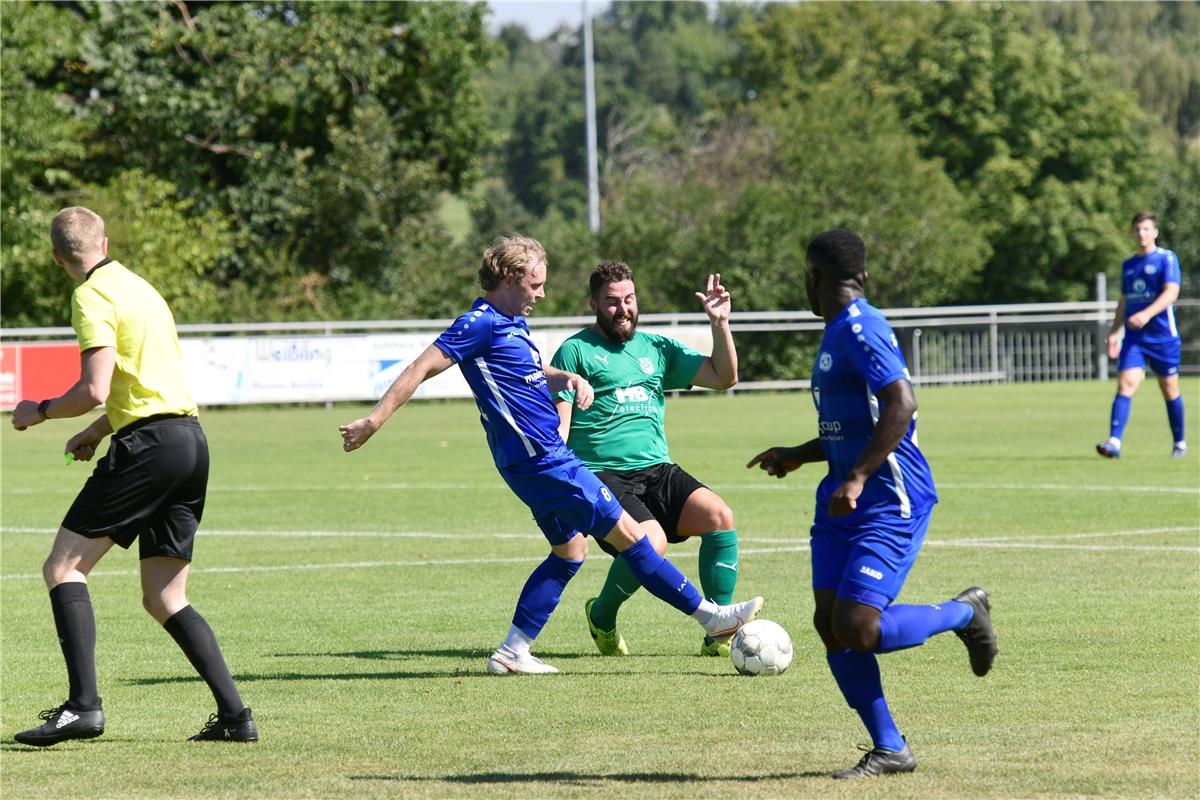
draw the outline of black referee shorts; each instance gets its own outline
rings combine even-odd
[[[683,542],[686,538],[676,533],[680,516],[689,496],[698,489],[707,487],[676,464],[666,463],[639,470],[627,471],[601,471],[594,473],[614,494],[628,513],[639,523],[654,519],[662,526],[670,543]],[[598,539],[598,545],[611,555],[616,556],[615,548]]]
[[[126,550],[140,536],[139,558],[165,556],[191,561],[194,537],[203,513],[209,469],[209,456],[206,438],[198,420],[192,416],[160,415],[133,422],[113,435],[108,452],[98,463],[64,518],[61,526],[88,538],[108,537]]]

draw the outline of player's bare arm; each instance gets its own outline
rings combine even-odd
[[[1163,290],[1151,304],[1128,318],[1127,323],[1133,329],[1141,329],[1151,320],[1174,303],[1178,298],[1180,291],[1179,283],[1166,283]],[[1117,310],[1123,312],[1123,307]]]
[[[747,464],[747,469],[757,466],[769,474],[781,479],[802,466],[803,464],[821,462],[826,460],[824,453],[821,449],[819,439],[815,438],[807,442],[794,446],[776,446],[768,449],[753,457]]]
[[[69,439],[64,447],[64,452],[72,454],[76,461],[90,461],[94,456],[97,448],[104,438],[113,432],[110,420],[106,414],[96,419],[92,424]]]
[[[1125,312],[1126,302],[1123,295],[1119,300],[1114,315],[1114,319],[1105,341],[1106,343],[1108,358],[1113,359],[1118,358],[1121,342],[1121,335],[1125,321]]]
[[[581,410],[585,410],[590,407],[594,399],[594,391],[590,383],[584,378],[578,374],[558,369],[552,366],[546,365],[544,369],[549,389],[552,394],[564,391],[570,391],[574,393],[575,397],[574,405]]]
[[[738,382],[738,366],[737,355],[729,325],[731,310],[731,296],[721,281],[721,274],[709,274],[705,292],[696,292],[695,296],[702,304],[709,318],[713,337],[713,354],[704,359],[692,380],[692,384],[715,390],[729,389]]]
[[[881,407],[880,417],[872,435],[849,474],[845,482],[834,491],[829,500],[829,512],[831,516],[846,516],[855,509],[865,481],[880,467],[906,434],[917,410],[917,403],[909,381],[899,378],[877,392]]]
[[[555,404],[559,417],[559,424],[558,428],[560,436],[564,442],[567,440],[570,430],[573,413],[573,403],[565,400],[556,400]]]
[[[411,363],[401,373],[385,393],[368,416],[338,427],[343,439],[344,452],[351,452],[362,446],[401,407],[409,401],[421,383],[439,374],[452,366],[454,362],[436,345],[430,345]]]
[[[13,411],[12,425],[19,431],[38,424],[50,418],[67,418],[81,416],[107,400],[111,385],[112,376],[116,361],[116,350],[112,347],[98,347],[88,349],[81,354],[81,368],[79,380],[63,395],[41,403],[31,400],[22,400]]]

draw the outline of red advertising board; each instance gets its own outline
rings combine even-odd
[[[77,344],[73,342],[56,342],[52,343],[22,343],[0,346],[0,410],[11,410],[19,400],[26,399],[38,400],[61,395],[78,380],[80,372],[80,356]]]

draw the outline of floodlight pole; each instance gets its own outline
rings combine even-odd
[[[1109,361],[1107,353],[1107,343],[1106,339],[1109,320],[1105,318],[1106,311],[1104,307],[1107,301],[1107,275],[1103,272],[1096,272],[1095,277],[1095,295],[1098,309],[1097,320],[1097,333],[1098,345],[1096,355],[1096,380],[1108,381],[1108,373]]]
[[[589,227],[593,233],[598,232],[600,225],[596,117],[593,40],[589,0],[582,0],[583,16],[585,99],[587,167],[588,171],[588,211]]]

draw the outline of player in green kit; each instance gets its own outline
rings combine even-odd
[[[610,488],[661,555],[669,543],[700,536],[699,571],[704,597],[718,603],[730,603],[737,580],[738,545],[732,510],[719,496],[671,461],[665,433],[665,392],[695,385],[722,391],[737,383],[737,357],[729,326],[731,300],[718,275],[709,275],[706,292],[696,292],[709,317],[713,336],[713,356],[703,355],[668,337],[637,331],[638,309],[632,269],[622,262],[602,262],[590,275],[590,304],[597,321],[566,340],[553,357],[552,366],[582,375],[596,391],[593,403],[585,412],[574,407],[571,391],[555,394],[562,436],[582,461]],[[584,605],[588,626],[598,650],[605,655],[628,655],[628,647],[616,628],[618,608],[640,585],[622,559],[614,559],[601,593]],[[729,645],[705,637],[700,655],[728,655]]]

